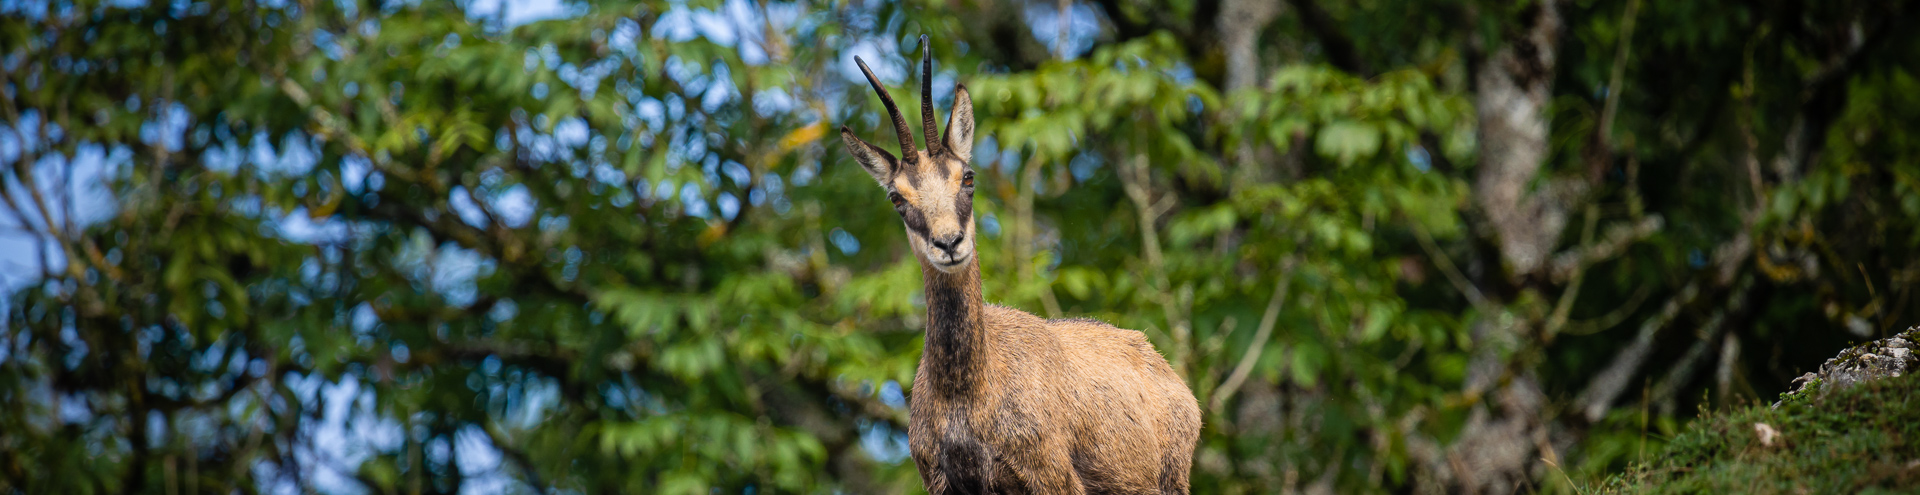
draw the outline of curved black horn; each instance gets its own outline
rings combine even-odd
[[[869,83],[878,94],[887,110],[890,116],[902,149],[903,161],[907,163],[917,163],[915,143],[908,126],[899,112],[896,105],[880,82],[867,65],[859,57],[855,56],[856,61]]]
[[[924,138],[929,154],[937,154],[941,149],[941,142],[938,138],[937,123],[938,115],[933,103],[931,91],[931,65],[930,46],[927,35],[923,34],[920,38],[920,43],[923,48],[922,73],[922,91],[921,112]]]

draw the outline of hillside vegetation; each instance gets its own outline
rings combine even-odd
[[[1825,378],[1809,383],[1804,390],[1785,394],[1777,405],[1756,405],[1725,413],[1706,414],[1674,439],[1651,461],[1637,464],[1625,473],[1608,478],[1599,491],[1605,493],[1908,493],[1920,492],[1920,378],[1909,372],[1844,385]],[[1854,351],[1872,346],[1863,345],[1843,353],[1830,364],[1844,366],[1868,353]],[[1895,339],[1911,342],[1920,331],[1910,331]]]

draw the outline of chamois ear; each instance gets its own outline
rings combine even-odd
[[[972,102],[969,93],[963,84],[956,84],[953,107],[945,132],[944,145],[945,150],[960,161],[970,163],[975,127]]]
[[[841,136],[856,160],[882,187],[886,187],[899,164],[895,157],[886,151],[869,143],[858,137],[847,126],[841,126]]]

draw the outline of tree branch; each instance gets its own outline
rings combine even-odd
[[[1497,314],[1499,311],[1473,283],[1464,276],[1447,255],[1443,252],[1423,227],[1415,225],[1413,230],[1417,239],[1429,257],[1441,270],[1450,283],[1477,309],[1485,314]]]
[[[1660,231],[1664,225],[1662,216],[1655,214],[1644,218],[1630,225],[1615,225],[1609,228],[1603,239],[1596,243],[1564,252],[1554,257],[1550,269],[1551,278],[1556,282],[1565,282],[1586,267],[1621,255],[1633,242],[1650,237]]]
[[[1603,418],[1607,411],[1650,355],[1656,334],[1680,313],[1681,309],[1696,299],[1700,291],[1700,284],[1696,281],[1687,285],[1667,303],[1656,316],[1643,322],[1633,341],[1618,352],[1608,366],[1596,375],[1576,400],[1576,408],[1588,422],[1596,422]]]
[[[1275,325],[1281,306],[1287,295],[1297,259],[1290,255],[1282,264],[1281,274],[1255,334],[1240,361],[1228,378],[1217,388],[1210,401],[1209,409],[1218,414],[1225,403],[1232,396],[1248,377],[1263,351]]]
[[[1681,387],[1691,382],[1693,375],[1712,346],[1719,342],[1726,329],[1726,319],[1744,310],[1744,305],[1754,283],[1752,276],[1744,277],[1729,296],[1724,307],[1717,310],[1697,332],[1699,338],[1682,357],[1654,387],[1651,402],[1660,406],[1663,414],[1670,413],[1673,408],[1672,404]]]
[[[1866,12],[1849,25],[1861,32],[1811,77],[1802,93],[1799,109],[1786,137],[1786,147],[1777,167],[1784,180],[1796,177],[1824,145],[1827,130],[1846,108],[1852,72],[1860,66],[1861,61],[1884,45],[1892,32],[1903,30],[1897,26],[1909,26],[1919,9],[1909,8],[1886,12]],[[1880,5],[1900,5],[1899,1]]]

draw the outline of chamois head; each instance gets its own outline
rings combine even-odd
[[[953,107],[943,141],[935,132],[936,115],[931,96],[931,59],[926,35],[919,39],[923,48],[921,104],[923,129],[927,150],[917,150],[908,126],[891,98],[866,64],[856,56],[855,60],[887,109],[902,149],[900,158],[856,136],[844,125],[840,134],[859,163],[887,191],[888,197],[903,220],[913,249],[924,262],[943,272],[960,271],[975,255],[973,209],[974,173],[969,169],[974,130],[971,99],[964,85],[956,84]]]

